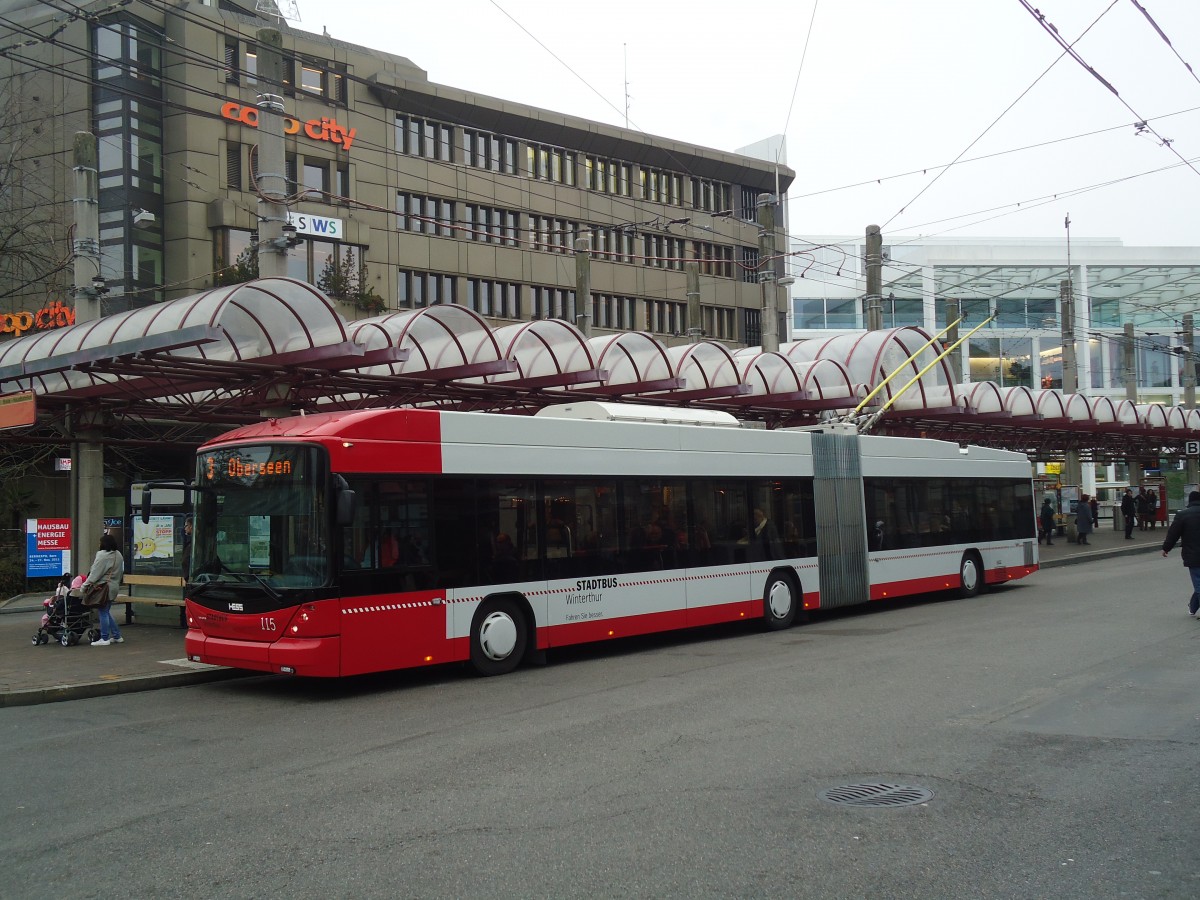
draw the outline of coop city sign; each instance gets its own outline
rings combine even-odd
[[[333,118],[323,117],[302,122],[292,117],[283,116],[284,132],[290,135],[301,133],[311,139],[336,144],[348,151],[357,134],[357,128],[347,129],[337,123]],[[255,128],[259,126],[259,110],[253,106],[247,106],[231,101],[223,104],[220,111],[221,117]]]
[[[11,313],[0,313],[0,334],[12,334],[15,338],[32,329],[47,330],[74,324],[76,315],[75,310],[59,301],[54,302],[35,312],[24,310]]]

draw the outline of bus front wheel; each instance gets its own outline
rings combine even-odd
[[[781,630],[792,626],[797,616],[800,594],[794,581],[784,573],[772,573],[766,584],[763,600],[763,615],[765,627],[769,630]]]
[[[981,559],[974,551],[965,553],[960,564],[960,579],[959,596],[963,598],[975,597],[985,589],[984,571]]]
[[[472,627],[471,638],[471,663],[480,675],[488,676],[505,674],[514,670],[525,654],[527,639],[525,619],[517,603],[509,599],[498,599],[485,602],[476,614]]]

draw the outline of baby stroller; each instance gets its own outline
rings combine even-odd
[[[77,591],[70,591],[65,578],[56,589],[55,595],[43,601],[44,612],[39,630],[32,639],[33,645],[46,644],[53,639],[65,647],[79,643],[85,635],[89,641],[99,640],[100,634],[92,608],[85,606]],[[74,580],[82,583],[84,577],[80,576]]]

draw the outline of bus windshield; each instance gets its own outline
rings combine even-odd
[[[294,445],[253,445],[202,450],[198,456],[197,480],[198,492],[189,578],[192,583],[258,584],[274,597],[280,589],[317,587],[328,583],[331,576],[325,484],[325,456],[319,448]]]

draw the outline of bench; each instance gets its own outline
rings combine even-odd
[[[180,627],[186,627],[185,608],[185,601],[182,597],[182,591],[186,580],[180,576],[148,575],[126,574],[124,580],[128,593],[118,596],[112,602],[125,604],[125,625],[133,624],[133,604],[150,605],[157,607],[179,607]],[[139,589],[135,595],[134,588]],[[165,588],[177,590],[161,590]]]

